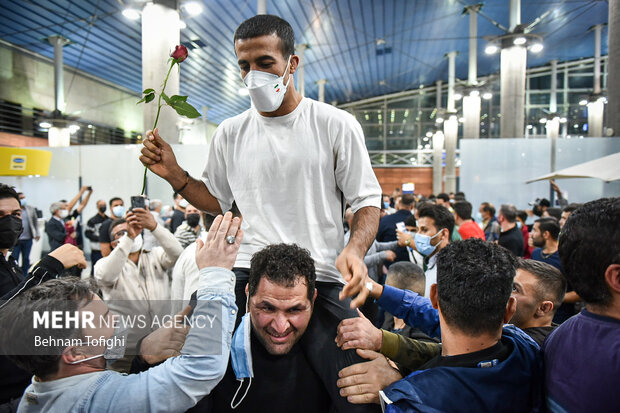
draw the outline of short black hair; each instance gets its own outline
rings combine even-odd
[[[113,202],[119,200],[122,202],[123,202],[122,198],[118,197],[114,197],[109,200],[109,206],[111,207]]]
[[[552,207],[546,209],[548,215],[558,220],[561,219],[561,215],[562,211],[560,208]]]
[[[393,286],[397,288],[410,290],[419,294],[420,295],[424,295],[425,287],[425,274],[421,267],[411,262],[405,261],[400,261],[391,264],[388,270],[386,281],[386,284],[389,280],[389,285]]]
[[[18,194],[13,186],[11,186],[4,184],[0,184],[0,199],[2,199],[13,198],[17,200],[21,207],[21,203]]]
[[[123,218],[117,218],[112,221],[109,227],[109,237],[110,241],[114,241],[114,237],[112,236],[113,232],[113,229],[117,226],[122,224],[126,222],[127,221]]]
[[[547,231],[548,231],[553,240],[557,240],[561,229],[558,220],[552,217],[545,217],[537,220],[534,222],[539,224],[539,228],[542,234]]]
[[[483,211],[488,213],[492,216],[495,216],[496,210],[494,206],[488,202],[483,202],[481,204]]]
[[[527,219],[527,212],[524,210],[517,210],[517,217],[520,218],[525,224],[525,222]]]
[[[314,261],[311,256],[309,251],[294,244],[286,244],[282,243],[270,245],[257,252],[252,256],[250,264],[250,272],[248,286],[249,296],[253,296],[256,294],[260,281],[263,277],[276,284],[290,288],[294,286],[299,277],[305,278],[307,286],[307,293],[308,299],[312,301],[314,296],[316,277]]]
[[[418,217],[421,218],[425,217],[430,218],[434,220],[434,225],[438,231],[439,231],[445,228],[449,231],[449,239],[451,239],[455,223],[454,216],[450,213],[448,209],[442,206],[433,204],[426,203],[421,206],[418,210]]]
[[[494,243],[490,243],[474,238],[452,243],[440,250],[437,256],[437,287],[439,304],[444,318],[448,324],[467,334],[495,333],[501,327],[507,304],[512,291],[513,282],[516,271],[516,260],[509,251]]]
[[[70,339],[83,339],[80,328],[33,328],[35,312],[43,312],[53,310],[74,312],[78,310],[91,300],[97,289],[96,285],[93,279],[82,280],[77,277],[65,277],[47,281],[23,292],[7,304],[0,312],[0,323],[3,333],[0,338],[0,346],[3,350],[19,367],[40,378],[45,379],[55,374],[58,370],[58,364],[67,345],[56,345],[46,346],[44,351],[35,345],[35,336],[40,335],[52,337],[57,342],[64,342]]]
[[[582,204],[576,203],[571,203],[563,208],[562,211],[563,212],[567,212],[571,213],[575,211],[578,208],[582,206]]]
[[[606,269],[613,264],[620,264],[620,230],[620,198],[603,198],[585,204],[573,212],[567,220],[560,235],[559,244],[559,252],[564,273],[568,281],[580,297],[587,303],[606,307],[611,304],[613,298],[605,278]]]
[[[449,202],[450,200],[450,198],[448,194],[444,193],[439,193],[436,197],[437,199],[441,199],[445,202]]]
[[[562,274],[557,268],[544,262],[529,259],[517,258],[517,268],[525,271],[533,275],[537,280],[536,294],[539,301],[548,300],[553,302],[553,314],[559,308],[563,301],[566,292],[567,286],[566,278]]]
[[[472,218],[471,214],[472,214],[472,204],[466,201],[457,201],[452,206],[455,212],[460,218],[464,220],[468,220]]]
[[[405,226],[417,227],[417,223],[414,215],[413,214],[409,216],[404,220],[404,222]]]
[[[410,206],[415,205],[415,197],[411,194],[403,194],[400,198],[400,204],[410,207]]]
[[[280,48],[282,55],[285,59],[295,53],[294,49],[295,37],[294,32],[290,24],[279,16],[265,14],[263,15],[257,15],[241,23],[234,33],[234,44],[238,40],[250,39],[262,36],[275,34],[280,40]]]
[[[504,205],[501,205],[499,213],[510,223],[514,223],[516,220],[517,215],[517,211],[515,207],[512,205],[506,204],[502,204]]]

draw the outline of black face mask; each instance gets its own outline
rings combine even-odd
[[[0,218],[0,249],[4,249],[11,248],[16,244],[21,233],[23,229],[22,222],[21,218],[17,217],[13,215],[10,215]]]
[[[199,223],[200,219],[200,215],[198,214],[188,214],[186,217],[187,224],[191,227],[196,227]]]
[[[98,208],[99,212],[104,213],[105,213],[105,212],[107,208],[107,206],[105,205],[103,205]]]

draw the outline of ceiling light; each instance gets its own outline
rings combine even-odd
[[[469,96],[473,97],[477,97],[480,96],[480,92],[477,90],[472,90],[471,92],[470,90]]]
[[[122,13],[124,17],[130,20],[136,20],[140,18],[140,13],[138,10],[131,8],[127,8],[123,10]]]
[[[527,129],[529,130],[533,129],[533,125],[527,125]]]
[[[445,120],[441,117],[437,117],[436,120],[437,123],[443,123],[444,121]]]
[[[179,29],[181,29],[181,30],[186,28],[187,27],[186,23],[182,20],[179,20]]]
[[[459,117],[458,120],[460,123],[464,123],[465,122],[465,118],[463,117]]]
[[[183,4],[184,9],[189,15],[194,16],[200,14],[202,11],[202,7],[200,3],[191,1],[193,2],[188,2]]]
[[[44,121],[42,122],[41,123],[40,121],[39,126],[42,128],[46,129],[52,127],[52,124],[48,122]]]
[[[539,42],[532,44],[530,48],[530,51],[534,53],[538,53],[543,50],[543,44]]]
[[[73,124],[69,126],[69,130],[72,134],[76,132],[80,129],[80,126]]]
[[[547,120],[546,118],[542,118],[538,121],[542,124],[544,124],[548,121]]]
[[[560,123],[565,123],[567,122],[567,118],[566,117],[562,117],[559,119]]]
[[[427,132],[425,136],[428,138],[432,137],[433,133],[429,131],[430,132]]]
[[[490,100],[492,97],[493,96],[492,93],[488,92],[487,92],[482,95],[482,98],[486,100]]]
[[[453,95],[454,99],[455,100],[459,100],[463,97],[461,93],[456,93]]]
[[[521,36],[518,37],[517,37],[513,40],[513,44],[516,45],[522,45],[526,43],[527,41],[527,40],[525,37]]]
[[[493,54],[497,53],[499,49],[498,50],[498,46],[494,44],[488,44],[485,49],[485,53],[490,55]]]
[[[579,105],[583,106],[587,105],[588,101],[587,99],[583,99],[579,101]]]
[[[240,87],[238,90],[238,94],[241,96],[248,96],[249,94],[249,92],[247,88],[245,87]]]
[[[604,103],[604,104],[607,103],[607,98],[605,97],[599,97],[597,100],[597,102]]]

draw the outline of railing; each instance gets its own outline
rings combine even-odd
[[[368,151],[372,166],[379,167],[432,167],[433,163],[433,149],[425,149],[417,150],[413,150],[396,150],[378,151],[374,150]],[[456,149],[456,166],[459,167],[461,163],[460,158],[460,151]],[[441,158],[445,158],[445,153],[444,151]],[[445,166],[445,161],[441,163]]]

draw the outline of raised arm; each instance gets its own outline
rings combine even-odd
[[[170,145],[161,138],[157,128],[153,131],[147,131],[147,138],[143,142],[142,154],[139,159],[146,166],[154,173],[164,179],[172,186],[173,190],[181,194],[188,202],[196,207],[213,215],[222,213],[220,205],[218,201],[209,191],[204,183],[191,177],[187,172],[180,167]]]
[[[87,189],[87,186],[82,186],[79,191],[77,195],[70,201],[67,204],[67,209],[69,213],[70,214],[76,204],[81,196],[82,196]]]
[[[78,214],[80,214],[87,204],[92,194],[92,188],[88,187],[87,188],[87,192],[86,196],[80,204],[77,209]]]

